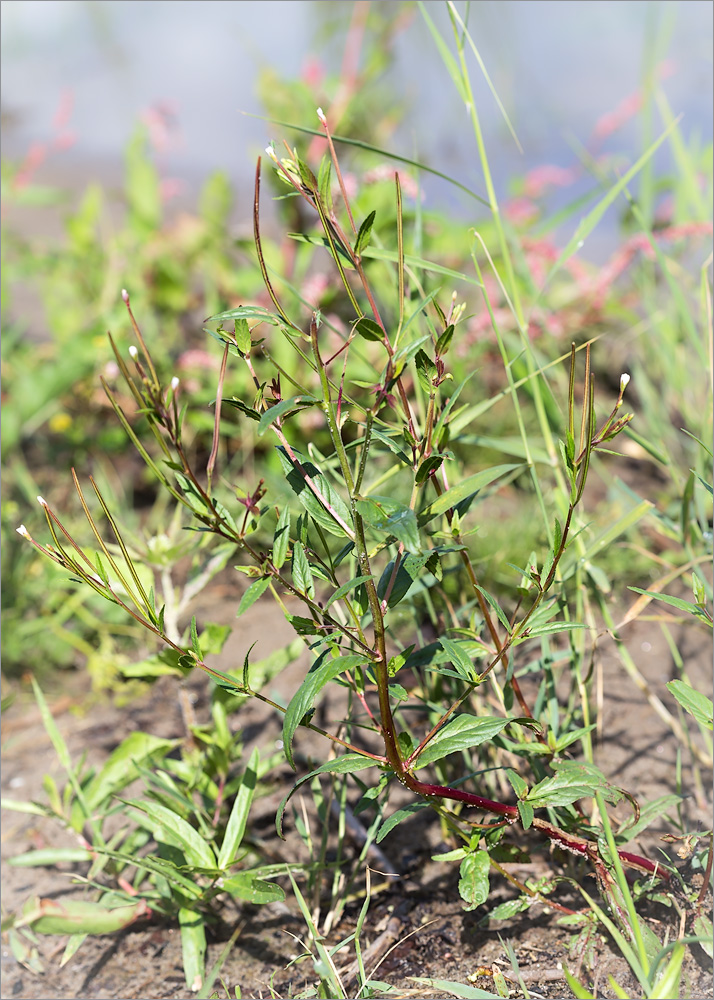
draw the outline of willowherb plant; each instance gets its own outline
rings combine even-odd
[[[306,331],[281,302],[263,256],[259,221],[260,161],[256,173],[254,221],[257,257],[273,309],[243,305],[208,320],[208,332],[223,345],[212,448],[205,471],[194,468],[182,441],[183,408],[179,380],[163,386],[124,291],[123,296],[137,341],[128,364],[111,340],[121,374],[159,447],[159,460],[146,448],[109,385],[105,389],[122,426],[159,482],[189,514],[195,531],[237,547],[250,580],[238,614],[269,591],[311,653],[312,666],[284,709],[252,686],[249,656],[240,672],[222,673],[206,662],[194,618],[186,645],[166,625],[165,612],[138,574],[115,519],[93,480],[92,486],[115,541],[106,542],[75,473],[75,486],[99,550],[93,559],[43,500],[53,544],[31,544],[128,613],[173,650],[185,671],[198,667],[230,691],[258,698],[283,714],[284,755],[295,769],[293,745],[299,729],[310,728],[344,751],[301,778],[284,799],[276,818],[279,833],[287,801],[300,785],[323,772],[353,774],[375,768],[380,779],[362,787],[372,801],[395,779],[414,794],[415,804],[384,821],[379,839],[418,807],[432,807],[465,846],[443,857],[461,861],[460,891],[469,909],[486,900],[490,866],[503,870],[491,853],[510,826],[518,823],[593,866],[616,914],[623,908],[613,888],[623,882],[623,867],[666,881],[671,875],[665,864],[625,851],[627,824],[614,836],[605,806],[627,797],[640,817],[632,796],[610,785],[594,765],[568,758],[568,752],[593,726],[557,730],[540,697],[534,708],[519,683],[521,647],[534,637],[558,637],[583,626],[569,617],[561,563],[575,532],[592,453],[614,438],[632,418],[621,411],[628,376],[623,374],[613,411],[598,425],[589,350],[586,346],[580,415],[576,421],[576,347],[571,350],[566,432],[559,448],[567,494],[561,497],[546,554],[514,570],[520,601],[510,610],[483,587],[467,543],[470,516],[484,496],[527,471],[522,464],[502,464],[463,475],[457,456],[466,408],[459,399],[469,379],[455,385],[447,361],[463,310],[452,297],[445,309],[421,283],[425,262],[405,254],[401,189],[395,174],[396,248],[378,247],[375,212],[356,222],[326,119],[318,110],[329,150],[316,176],[292,149],[284,159],[267,150],[280,178],[319,220],[321,241],[335,266],[353,316],[345,337],[314,311]],[[229,490],[215,479],[223,405],[236,408],[259,436],[273,435],[286,489],[272,497],[265,480]],[[515,801],[478,790],[473,753],[477,749],[515,754],[526,766],[504,769]],[[311,721],[322,690],[336,684],[348,693],[348,716],[327,731]],[[246,365],[255,391],[249,399],[223,395],[230,378],[229,361]],[[286,337],[295,351],[296,369],[289,371],[272,357],[272,335]],[[386,266],[394,300],[379,303],[370,274]],[[603,826],[592,824],[577,802],[596,797]],[[528,905],[550,890],[517,883]],[[466,807],[496,817],[491,824],[473,821]],[[285,595],[302,602],[302,615],[287,610]],[[421,626],[427,616],[434,640],[426,642]],[[333,201],[333,176],[343,207]],[[318,415],[307,428],[304,413]]]

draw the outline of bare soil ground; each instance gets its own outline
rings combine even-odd
[[[489,902],[474,912],[464,912],[457,892],[458,866],[432,862],[431,855],[447,850],[436,817],[426,809],[398,827],[381,845],[396,879],[376,887],[362,940],[369,970],[382,959],[373,977],[397,987],[400,996],[445,997],[448,993],[420,989],[413,977],[429,977],[467,983],[495,993],[489,971],[495,964],[508,974],[510,966],[502,941],[510,940],[532,997],[570,998],[561,968],[579,964],[569,953],[570,930],[558,924],[558,914],[539,905],[509,921],[487,923],[492,907],[516,894],[511,885],[495,877]],[[51,937],[38,938],[46,973],[38,975],[17,964],[4,941],[2,955],[2,998],[108,998],[187,998],[178,929],[148,922],[113,936],[89,938],[65,968],[58,967],[65,940]],[[618,664],[607,636],[599,644],[596,666],[604,695],[602,730],[608,737],[598,746],[598,763],[608,777],[643,801],[677,790],[677,740]],[[300,950],[305,927],[288,887],[286,902],[260,907],[228,903],[208,947],[209,968],[237,926],[240,933],[220,973],[225,984],[247,998],[288,997],[316,980],[311,962],[288,966]],[[87,682],[75,675],[71,686],[49,697],[53,713],[75,760],[85,753],[98,765],[131,730],[140,729],[166,737],[184,736],[176,680],[163,678],[145,695],[121,709],[106,701],[90,703]],[[50,773],[63,785],[63,774],[28,692],[20,690],[4,716],[2,790],[13,798],[42,799],[42,775]],[[3,912],[18,910],[30,895],[59,896],[83,890],[72,885],[72,866],[63,871],[9,867],[8,858],[37,846],[75,846],[51,825],[33,816],[4,812],[2,842]],[[621,633],[648,684],[673,708],[663,684],[673,676],[672,656],[656,623],[635,623]],[[250,636],[259,636],[258,658],[293,638],[270,605],[257,604],[240,623],[217,665],[226,668],[242,661]],[[277,839],[273,826],[277,805],[292,781],[286,764],[278,784],[256,803],[252,829],[275,858],[294,859],[304,849],[289,821],[287,844]],[[605,936],[594,937],[592,963],[580,972],[601,998],[615,996],[607,977],[611,975],[632,998],[643,995],[624,961]],[[529,848],[531,859],[516,876],[566,872],[596,896],[595,879],[572,859],[552,856],[547,845],[514,830],[512,835]],[[280,720],[255,702],[235,719],[248,753],[254,745],[273,748],[280,734]],[[710,638],[688,628],[675,636],[691,677],[704,690],[710,689]],[[682,759],[683,811],[689,830],[711,826],[708,804],[693,780],[691,760]],[[710,962],[697,947],[684,966],[682,997],[713,997]],[[653,907],[648,915],[660,936],[677,934],[680,919],[669,910]],[[199,674],[188,684],[199,720],[207,717],[208,680]],[[347,903],[343,919],[329,934],[331,944],[352,932],[362,900]],[[663,845],[659,839],[671,827],[664,815],[638,846],[653,857]],[[230,621],[235,614],[236,598],[210,601],[210,620]],[[287,696],[306,668],[298,661],[274,682]],[[309,733],[295,740],[305,769],[313,748]],[[583,905],[576,889],[557,897],[566,905]],[[346,980],[354,953],[346,949],[343,968]],[[522,996],[514,982],[512,996]]]

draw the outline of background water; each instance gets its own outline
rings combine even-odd
[[[263,113],[256,89],[257,72],[269,66],[285,79],[297,78],[317,60],[331,72],[338,72],[353,4],[328,0],[262,0],[258,2],[146,0],[2,0],[2,67],[3,155],[20,159],[33,141],[47,139],[62,92],[70,91],[74,101],[69,126],[77,136],[74,145],[52,159],[55,174],[78,185],[93,176],[118,179],[123,149],[140,116],[159,102],[169,102],[179,127],[163,168],[186,182],[189,193],[216,167],[227,170],[241,193],[242,214],[250,213],[249,191],[256,155],[271,137],[281,138],[285,131],[240,113]],[[472,73],[499,195],[506,193],[509,179],[545,162],[567,167],[575,161],[574,145],[585,144],[599,118],[641,87],[645,58],[670,60],[665,89],[674,112],[683,112],[683,132],[710,141],[712,108],[712,4],[707,0],[682,0],[676,3],[635,0],[482,0],[471,4],[469,26],[524,148],[519,153],[474,62]],[[399,9],[407,24],[395,39],[392,64],[382,78],[380,96],[386,109],[402,106],[406,111],[389,144],[397,152],[419,158],[484,194],[473,136],[466,115],[420,14],[413,4],[372,0],[369,18]],[[424,182],[430,206],[462,210],[476,221],[481,209],[434,179]],[[636,157],[642,148],[641,120],[631,120],[609,144]],[[450,31],[444,3],[426,2],[428,13],[443,30]],[[663,151],[657,165],[666,170],[668,152]],[[607,224],[597,239],[608,243]],[[588,249],[598,255],[597,242]]]

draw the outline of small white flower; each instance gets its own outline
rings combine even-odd
[[[121,295],[124,302],[127,304],[129,303],[129,294],[127,290],[126,289],[122,289]]]
[[[128,350],[130,355],[133,360],[136,360],[138,356],[138,352],[137,348],[133,345],[131,346],[130,346]]]
[[[39,502],[42,506],[47,507],[47,503],[42,496],[38,495],[37,498],[38,504]]]
[[[327,124],[326,117],[321,107],[318,107],[316,110],[317,115],[322,124],[325,125]]]
[[[620,378],[620,392],[622,393],[630,381],[630,377],[629,373],[623,373]]]
[[[180,380],[177,376],[174,376],[171,381],[170,385],[172,390],[175,392],[179,386]]]
[[[20,535],[26,538],[30,538],[29,532],[27,530],[24,524],[21,524],[16,530]]]
[[[274,150],[272,146],[268,146],[265,148],[265,152],[277,165],[277,157]]]

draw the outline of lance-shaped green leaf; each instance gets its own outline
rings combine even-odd
[[[324,605],[323,611],[327,611],[332,604],[338,600],[340,600],[355,589],[360,585],[372,579],[371,575],[361,575],[352,579],[338,588]]]
[[[251,346],[251,334],[246,317],[237,317],[234,326],[235,333],[236,347],[241,354],[246,355],[249,353]]]
[[[460,673],[469,681],[473,680],[475,673],[472,661],[467,651],[462,643],[442,637],[439,641],[442,647],[447,654],[452,664],[456,669]]]
[[[65,863],[75,863],[93,860],[93,855],[89,850],[81,848],[40,848],[13,857],[8,860],[8,864],[14,867],[47,867]]]
[[[474,853],[469,853],[462,861],[460,867],[459,894],[465,904],[463,908],[466,912],[473,910],[485,902],[489,893],[489,879],[490,859],[487,851],[481,850]]]
[[[93,777],[85,788],[85,796],[87,804],[92,810],[125,787],[137,777],[137,770],[131,765],[144,763],[157,755],[163,755],[180,741],[162,739],[147,733],[137,731],[130,734],[111,754],[99,772]]]
[[[263,577],[251,583],[242,596],[237,611],[236,617],[240,617],[246,611],[258,600],[267,589],[270,583],[270,577]]]
[[[366,524],[375,530],[393,536],[402,543],[409,552],[421,553],[421,545],[416,515],[410,507],[393,500],[389,497],[379,496],[373,496],[356,500],[356,508]]]
[[[178,918],[181,939],[183,966],[186,985],[191,992],[198,992],[202,987],[205,974],[206,936],[205,931],[205,919],[202,913],[183,906],[179,911]]]
[[[218,866],[221,870],[225,870],[235,858],[243,838],[251,804],[257,783],[257,778],[259,762],[259,752],[257,746],[253,751],[241,779],[231,811],[218,858]]]
[[[359,229],[354,249],[355,256],[360,257],[369,244],[371,239],[371,234],[376,215],[376,211],[371,211],[363,221]]]
[[[142,856],[114,851],[104,848],[96,848],[98,854],[110,857],[125,865],[129,865],[153,875],[158,875],[175,886],[182,895],[197,899],[203,895],[203,888],[199,885],[189,876],[183,874],[172,861],[165,858],[158,858]]]
[[[244,871],[225,879],[222,887],[224,891],[235,897],[252,903],[256,905],[285,900],[285,892],[280,886],[261,877],[263,869]]]
[[[348,534],[353,537],[352,519],[349,510],[339,494],[316,465],[294,450],[297,461],[301,464],[299,469],[294,463],[281,445],[277,450],[287,480],[302,505],[320,526],[331,533],[343,537]],[[314,486],[314,490],[306,478],[307,475]]]
[[[209,318],[206,322],[217,325],[233,321],[255,319],[261,322],[265,322],[275,325],[279,325],[280,321],[278,317],[267,309],[263,307],[250,305],[252,306],[241,306],[230,309]]]
[[[712,700],[702,693],[693,689],[683,681],[677,679],[666,684],[667,689],[672,693],[682,707],[693,716],[696,721],[710,730],[713,728],[713,707]]]
[[[301,778],[296,783],[280,804],[276,816],[276,830],[279,836],[284,839],[282,832],[282,820],[288,801],[301,785],[318,775],[325,773],[354,773],[372,766],[378,763],[374,759],[358,754],[346,754],[336,759],[329,761]]]
[[[498,735],[509,723],[511,719],[488,716],[478,717],[464,714],[446,723],[436,734],[418,757],[417,764],[419,768],[455,752],[472,748]]]
[[[293,546],[292,567],[293,578],[298,589],[312,598],[314,595],[314,581],[310,565],[304,545],[300,542],[295,542]]]
[[[388,834],[402,822],[418,812],[426,808],[430,808],[429,803],[422,800],[411,802],[411,803],[393,813],[383,821],[377,833],[376,842],[381,843]]]
[[[584,766],[560,771],[552,777],[548,777],[531,788],[525,800],[535,808],[539,808],[547,806],[564,806],[580,799],[594,796],[595,792],[601,791],[607,786],[607,782],[603,774],[593,767]]]
[[[680,610],[693,615],[711,627],[712,623],[712,619],[705,609],[698,605],[686,600],[662,593],[649,591],[634,587],[627,588],[643,595],[649,596]]]
[[[368,317],[361,317],[353,328],[353,332],[357,334],[368,341],[379,342],[383,341],[385,334],[381,327],[373,320]]]
[[[287,503],[283,508],[278,519],[273,542],[272,561],[276,568],[280,569],[284,563],[289,545],[290,525],[290,511]]]
[[[456,506],[464,500],[507,473],[520,467],[516,464],[498,465],[468,477],[445,492],[426,508],[420,517],[421,523]]]
[[[216,859],[210,846],[192,826],[170,809],[158,803],[133,799],[135,800],[122,800],[127,805],[134,808],[138,814],[133,817],[143,826],[149,829],[156,840],[177,848],[183,852],[188,864],[211,870],[216,868]]]
[[[79,933],[108,934],[121,930],[140,918],[151,914],[145,899],[129,905],[114,907],[108,907],[102,903],[84,900],[60,900],[33,898],[25,905],[20,923],[31,927],[36,933],[47,934],[75,934]]]
[[[425,351],[420,349],[415,356],[415,364],[419,383],[426,393],[430,393],[434,391],[434,380],[437,376],[437,370],[436,366],[426,353]]]
[[[291,700],[284,716],[283,731],[284,752],[289,763],[294,770],[296,769],[292,753],[292,742],[295,731],[311,708],[317,695],[328,682],[346,670],[351,669],[364,663],[364,657],[354,654],[333,658],[330,650],[325,650],[314,662],[300,687]]]
[[[296,411],[316,404],[317,400],[312,397],[304,395],[295,395],[297,396],[282,400],[271,407],[263,413],[260,419],[258,429],[258,436],[262,436],[269,428],[274,421],[279,418],[292,411]]]

